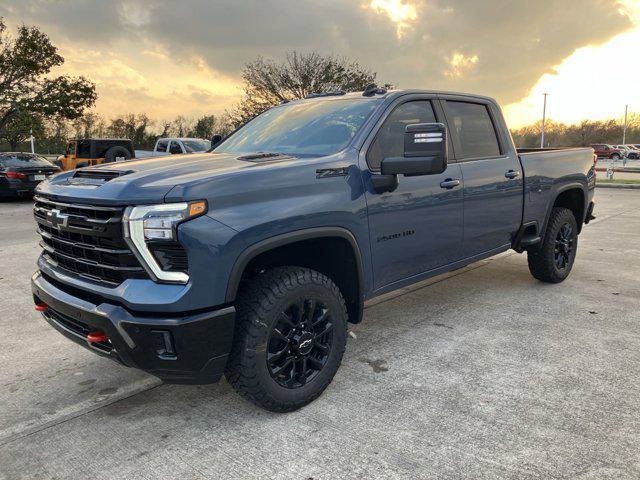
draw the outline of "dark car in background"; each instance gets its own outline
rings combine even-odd
[[[31,196],[35,188],[40,181],[44,180],[50,175],[61,171],[61,169],[39,155],[28,153],[6,152],[0,154],[0,198],[24,196]]]

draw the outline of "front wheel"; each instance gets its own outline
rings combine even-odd
[[[531,274],[538,280],[549,283],[559,283],[565,280],[570,273],[576,256],[578,243],[578,231],[576,219],[572,211],[566,208],[554,208],[548,223],[543,243],[528,251],[528,264]]]
[[[236,325],[232,350],[225,374],[230,384],[243,396],[257,405],[271,411],[284,412],[296,410],[317,398],[331,382],[340,365],[346,344],[347,322],[348,317],[344,300],[337,286],[326,276],[316,271],[300,267],[279,267],[265,272],[252,279],[241,290],[238,297]]]

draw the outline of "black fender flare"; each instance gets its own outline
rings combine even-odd
[[[361,251],[355,237],[348,229],[341,227],[318,227],[294,231],[274,236],[258,242],[246,248],[238,257],[232,268],[228,281],[225,301],[232,304],[235,300],[242,276],[246,267],[252,259],[265,252],[285,245],[294,243],[299,241],[331,237],[338,237],[347,241],[351,246],[355,257],[358,279],[358,288],[360,303],[363,303],[364,280],[363,279],[364,272]],[[363,308],[360,308],[360,316],[362,313]]]
[[[554,206],[559,196],[566,191],[577,189],[582,191],[584,199],[583,217],[578,226],[580,231],[582,225],[584,222],[584,215],[586,214],[588,203],[588,187],[582,183],[577,181],[565,184],[553,192],[551,199],[548,205],[544,220],[544,224],[541,226],[540,231],[541,241],[544,242],[544,236],[546,232],[546,228]]]

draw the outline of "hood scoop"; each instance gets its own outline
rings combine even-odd
[[[96,169],[82,169],[76,171],[73,176],[69,177],[67,183],[73,185],[78,185],[99,186],[113,179],[132,173],[133,171],[102,170]]]
[[[238,157],[236,158],[239,160],[254,162],[279,161],[293,159],[294,157],[286,154],[280,153],[261,152],[259,153],[251,154]]]

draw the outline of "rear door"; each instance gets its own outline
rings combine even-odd
[[[499,132],[507,132],[498,107],[491,102],[467,97],[443,96],[443,103],[464,183],[464,226],[463,257],[469,258],[509,246],[513,237],[519,229],[522,221],[523,195],[523,177],[519,159],[509,138]]]
[[[398,188],[394,192],[375,193],[370,185],[366,192],[375,288],[379,289],[400,281],[457,261],[461,257],[463,219],[462,214],[462,184],[460,167],[450,155],[447,170],[441,174],[417,176],[400,176]],[[401,157],[404,153],[404,134],[406,126],[410,124],[444,122],[444,115],[436,98],[422,95],[402,97],[391,105],[366,142],[362,151],[365,176],[379,174],[382,158]],[[442,183],[448,180],[458,181],[457,186],[447,187]]]

